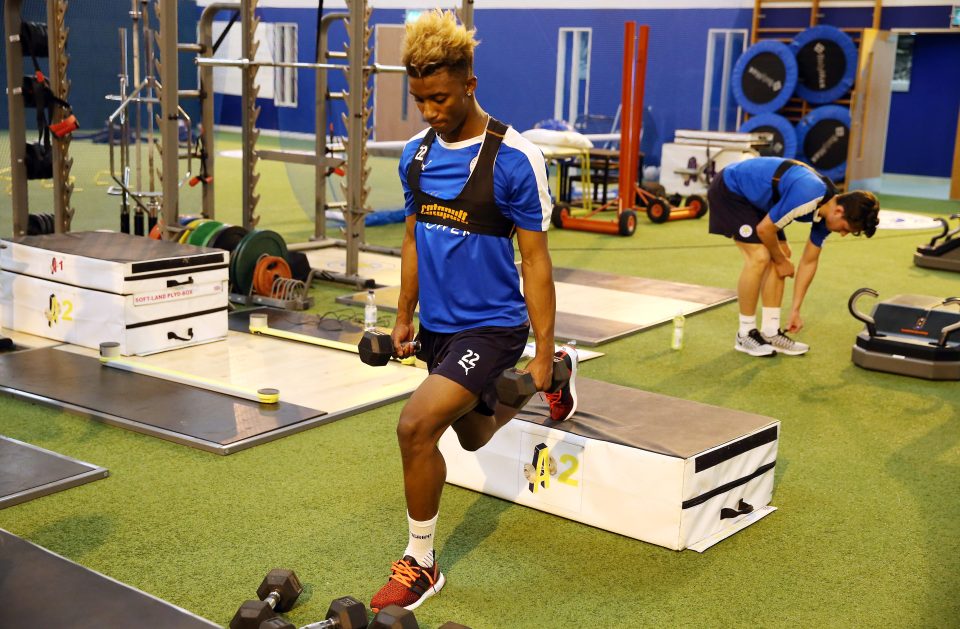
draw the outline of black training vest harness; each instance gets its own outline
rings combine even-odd
[[[445,200],[423,192],[419,182],[430,149],[436,136],[435,130],[431,128],[424,136],[407,170],[407,183],[414,197],[417,221],[447,226],[473,233],[512,238],[516,228],[515,224],[504,215],[494,198],[494,165],[496,156],[509,126],[491,117],[488,122],[477,161],[461,191],[455,199]]]
[[[798,166],[806,168],[818,176],[826,187],[826,192],[821,201],[817,204],[817,208],[821,207],[838,194],[838,189],[829,177],[823,175],[808,165],[798,161],[790,159],[785,159],[780,164],[773,175],[771,183],[772,189],[771,206],[775,205],[780,200],[781,196],[779,188],[779,182],[786,172],[792,168]]]

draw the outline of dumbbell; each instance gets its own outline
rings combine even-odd
[[[391,604],[385,607],[377,613],[369,626],[369,629],[419,629],[419,625],[412,611],[408,610],[403,607]]]
[[[304,588],[295,573],[291,570],[283,569],[272,569],[265,577],[257,590],[257,595],[260,600],[246,600],[237,611],[230,623],[230,629],[258,629],[263,621],[273,617],[276,612],[285,612],[292,608]]]
[[[504,371],[496,382],[496,389],[498,400],[504,405],[517,409],[522,408],[526,403],[538,390],[530,373],[521,371],[516,368],[511,368]],[[571,376],[570,369],[562,358],[554,356],[553,372],[548,392],[555,392],[567,384]]]
[[[366,330],[358,345],[358,351],[362,362],[372,366],[384,366],[389,362],[390,358],[395,356],[393,342],[391,334],[378,330]],[[404,345],[412,345],[414,352],[420,351],[420,345],[419,341],[412,341]]]
[[[327,612],[325,619],[305,626],[300,629],[366,629],[368,625],[366,608],[364,604],[353,597],[347,596],[333,600]],[[296,629],[295,625],[278,616],[260,622],[259,629]]]

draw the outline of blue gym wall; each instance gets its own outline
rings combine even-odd
[[[708,28],[749,28],[752,10],[736,9],[702,11],[680,10],[597,10],[492,9],[475,11],[474,20],[481,43],[476,52],[475,71],[479,79],[478,98],[485,109],[520,130],[530,129],[538,121],[553,117],[558,28],[565,27],[592,27],[592,37],[589,112],[614,116],[620,103],[624,24],[629,19],[650,27],[644,110],[642,151],[646,154],[645,163],[658,164],[661,144],[672,140],[675,128],[699,128],[707,35]],[[286,131],[313,133],[313,72],[299,71],[298,76],[299,108],[275,108],[271,100],[259,99],[262,110],[257,124],[264,129],[279,127]],[[314,58],[316,10],[263,8],[257,10],[264,22],[297,22],[300,59]],[[218,124],[240,125],[239,96],[217,94]],[[403,10],[376,9],[370,23],[400,24],[404,18]],[[343,28],[332,28],[330,49],[342,49]],[[339,103],[329,119],[338,134],[343,132]],[[331,82],[331,90],[344,88]],[[341,73],[330,73],[331,80]]]
[[[631,20],[651,26],[642,148],[647,163],[658,164],[661,144],[670,140],[676,128],[699,128],[707,29],[712,28],[750,28],[752,8],[678,9],[605,9],[583,10],[533,9],[482,9],[482,0],[474,16],[481,44],[476,55],[480,102],[490,111],[522,130],[552,116],[558,27],[592,27],[590,113],[613,115],[619,103],[624,21]],[[884,167],[885,172],[949,177],[960,95],[960,34],[919,34],[916,41],[910,91],[893,93]],[[129,0],[75,0],[68,5],[71,101],[82,126],[80,133],[100,129],[116,105],[103,97],[116,92],[119,66],[117,27],[130,27]],[[260,127],[313,133],[313,72],[298,71],[300,108],[275,108],[271,100],[261,99]],[[882,12],[881,28],[943,28],[947,24],[950,6],[886,6]],[[300,59],[314,58],[315,8],[293,9],[262,8],[258,10],[262,20],[298,22]],[[870,8],[850,9],[824,8],[822,22],[842,26],[861,26],[869,21]],[[193,41],[200,10],[193,0],[178,0],[180,41]],[[219,124],[239,125],[239,98],[215,95]],[[196,71],[187,53],[179,58],[181,89],[196,87]],[[371,23],[402,23],[405,12],[397,9],[374,9]],[[26,19],[45,21],[45,1],[24,0]],[[331,49],[342,49],[345,34],[339,24],[331,30]],[[336,133],[342,133],[340,102],[334,104],[330,118]],[[331,72],[331,90],[346,87],[341,72]],[[7,100],[0,97],[0,127],[7,122]],[[809,12],[799,8],[796,16],[783,15],[794,24]],[[183,106],[196,118],[196,102],[184,101]],[[0,45],[0,68],[5,68],[5,49]],[[27,115],[28,126],[34,127],[33,116]]]
[[[475,7],[474,21],[481,44],[477,51],[478,96],[484,108],[522,131],[553,115],[554,88],[558,29],[562,27],[592,27],[589,113],[613,116],[620,102],[624,21],[631,20],[651,26],[641,149],[647,164],[658,164],[662,143],[671,141],[676,128],[700,128],[707,29],[750,29],[752,15],[750,3],[718,2],[720,8],[650,9],[506,9]],[[960,91],[960,63],[944,63],[944,59],[957,59],[958,35],[919,37],[910,92],[893,94],[885,164],[885,171],[948,177]],[[266,129],[313,133],[313,72],[298,71],[299,108],[275,108],[271,100],[260,99],[262,110],[258,125]],[[951,7],[939,6],[884,6],[880,28],[945,28]],[[298,22],[300,60],[315,57],[316,8],[262,8],[257,12],[265,22]],[[824,7],[821,22],[842,27],[860,27],[870,23],[872,8]],[[219,124],[239,125],[239,97],[216,95]],[[402,24],[404,10],[375,8],[370,23]],[[777,14],[792,27],[809,18],[809,9],[802,8]],[[342,132],[342,103],[334,103],[329,119],[338,135]],[[335,26],[331,32],[330,49],[342,49],[343,27]],[[332,91],[346,87],[340,72],[330,73]],[[948,65],[951,75],[942,75]]]

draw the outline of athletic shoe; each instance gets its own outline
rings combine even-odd
[[[735,349],[753,356],[764,357],[772,357],[777,353],[776,348],[763,337],[756,328],[749,330],[748,335],[737,334],[735,345]]]
[[[410,556],[406,556],[392,564],[391,575],[386,583],[373,597],[370,607],[374,613],[391,604],[398,605],[408,610],[414,610],[427,599],[441,590],[445,583],[445,576],[440,572],[436,560],[431,568],[423,568]]]
[[[570,377],[568,382],[556,392],[543,394],[549,405],[551,420],[559,422],[570,418],[577,409],[577,397],[575,383],[578,360],[578,355],[575,348],[567,345],[563,345],[555,354],[554,361],[564,361],[570,369]]]
[[[783,330],[778,330],[777,334],[772,336],[761,335],[764,339],[774,347],[778,353],[789,355],[800,355],[806,353],[809,349],[809,345],[794,340],[787,336]]]

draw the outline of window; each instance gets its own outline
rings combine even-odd
[[[274,27],[274,34],[273,59],[277,62],[298,62],[297,35],[297,25],[293,23],[276,23]],[[275,67],[274,72],[274,102],[277,106],[290,107],[297,107],[297,69],[289,67]]]
[[[913,34],[900,33],[897,37],[897,44],[891,91],[896,92],[909,92],[912,64],[912,59],[915,37]]]
[[[572,125],[582,116],[589,113],[588,103],[589,93],[590,59],[592,30],[588,28],[560,28],[558,36],[558,47],[554,118],[566,121]]]
[[[747,46],[747,31],[739,29],[710,29],[708,33],[701,124],[701,130],[734,131],[739,127],[741,110],[733,101],[731,82],[731,76],[734,65]]]

